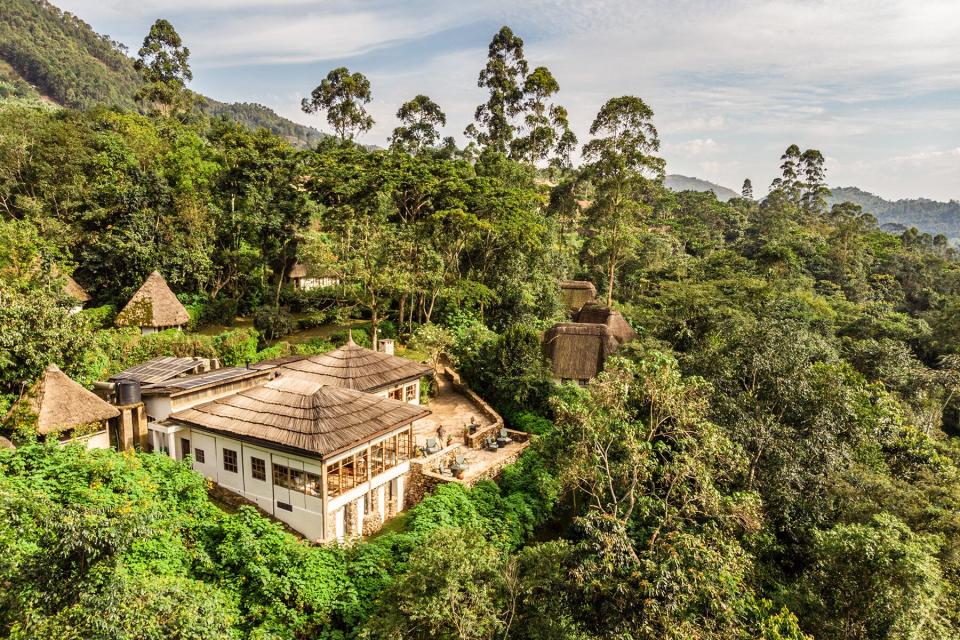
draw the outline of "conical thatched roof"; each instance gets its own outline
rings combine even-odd
[[[584,305],[574,315],[574,322],[583,323],[604,324],[608,329],[610,334],[620,345],[636,338],[636,332],[623,317],[621,313],[593,301]]]
[[[15,411],[26,403],[29,411],[37,417],[37,431],[42,435],[63,431],[79,426],[103,421],[120,415],[120,411],[71,379],[55,365],[51,364],[46,369],[41,377],[25,396],[10,410]]]
[[[300,378],[316,383],[369,392],[385,389],[410,380],[416,379],[431,372],[430,367],[411,360],[361,347],[355,344],[351,337],[346,344],[334,351],[286,363],[282,368],[286,375]]]
[[[323,456],[330,455],[431,414],[426,408],[361,392],[318,384],[301,379],[280,377],[265,384],[242,391],[234,395],[190,408],[172,415],[174,420],[198,427]]]
[[[71,276],[63,274],[57,266],[53,265],[51,269],[52,275],[57,278],[64,278],[64,283],[63,290],[68,295],[81,303],[85,303],[91,300],[91,297]]]
[[[116,321],[117,326],[152,327],[172,327],[184,325],[189,321],[189,314],[170,289],[166,282],[159,272],[153,271],[141,287],[118,315]]]
[[[307,276],[307,267],[302,263],[297,262],[293,265],[290,270],[288,274],[288,278],[302,278]]]
[[[596,294],[596,288],[590,281],[568,280],[560,280],[561,296],[566,307],[573,311],[580,309],[584,304],[594,301]]]
[[[601,371],[606,359],[619,345],[605,324],[589,323],[558,323],[545,333],[543,345],[545,355],[550,361],[554,376],[561,379],[584,380],[591,379]]]
[[[65,276],[65,281],[64,290],[68,295],[81,303],[85,303],[91,300],[91,296],[70,276]]]

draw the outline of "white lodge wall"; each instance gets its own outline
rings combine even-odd
[[[409,471],[409,461],[404,461],[332,498],[328,498],[325,511],[322,490],[314,486],[312,490],[319,495],[312,495],[307,473],[321,479],[324,475],[323,467],[349,457],[397,435],[409,432],[411,425],[406,425],[385,435],[360,444],[352,450],[332,457],[324,463],[317,460],[246,443],[199,429],[185,427],[176,433],[177,442],[173,456],[180,460],[186,455],[181,441],[188,438],[193,459],[193,468],[217,484],[242,496],[312,540],[341,539],[349,535],[360,535],[365,514],[377,511],[382,521],[402,510],[406,475]],[[288,469],[301,474],[305,491],[297,491],[277,483],[275,473],[286,473]],[[236,471],[232,471],[234,456],[227,457],[227,452],[235,452]],[[388,504],[388,495],[393,496],[393,504]]]

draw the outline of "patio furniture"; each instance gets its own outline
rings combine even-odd
[[[491,437],[487,437],[484,442],[484,447],[491,451],[496,451],[499,449],[499,445],[496,440]]]
[[[509,436],[507,429],[504,427],[505,428],[501,428],[498,440],[502,439],[507,443],[513,442],[512,441],[512,440]]]
[[[441,448],[435,438],[427,438],[426,443],[425,450],[427,455],[429,455],[438,452]]]

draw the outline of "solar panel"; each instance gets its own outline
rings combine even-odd
[[[161,385],[166,388],[173,388],[185,390],[216,383],[240,377],[254,372],[245,368],[233,367],[226,367],[212,371],[176,379],[172,380]]]
[[[162,382],[178,376],[200,365],[202,360],[194,358],[161,357],[137,365],[110,377],[110,381],[125,380],[135,380],[145,384],[152,384]]]

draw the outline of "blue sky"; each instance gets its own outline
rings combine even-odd
[[[888,198],[913,197],[960,200],[960,0],[487,0],[483,2],[440,0],[272,0],[53,0],[135,51],[154,19],[169,18],[191,49],[195,90],[221,100],[261,102],[292,119],[326,129],[322,116],[309,116],[299,111],[299,103],[332,67],[345,65],[370,77],[374,99],[369,108],[378,124],[362,141],[382,145],[394,126],[397,106],[418,93],[430,95],[448,114],[447,134],[462,140],[462,132],[484,94],[475,84],[491,35],[506,23],[524,38],[526,55],[532,66],[547,65],[562,85],[558,100],[569,108],[573,127],[583,142],[596,109],[610,96],[637,94],[653,108],[669,172],[697,176],[737,189],[746,176],[761,194],[775,175],[780,153],[791,143],[819,149],[826,155],[831,185],[858,186]]]

